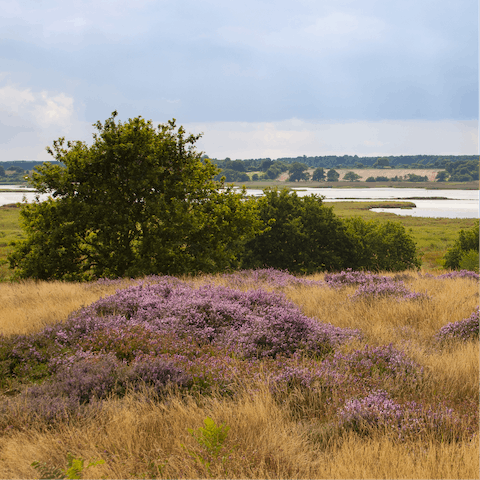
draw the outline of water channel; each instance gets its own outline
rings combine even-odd
[[[298,195],[302,196],[314,194],[323,196],[325,202],[346,201],[407,201],[415,203],[416,207],[411,209],[390,208],[386,209],[375,207],[372,211],[382,212],[386,211],[405,216],[453,218],[479,218],[479,190],[430,190],[422,188],[396,188],[386,187],[384,188],[294,188]],[[0,185],[0,206],[24,201],[32,202],[35,198],[36,194],[34,190],[13,185]],[[247,194],[259,197],[263,194],[262,190],[247,189]],[[46,199],[49,195],[40,195],[40,200]],[[15,192],[2,192],[2,190],[14,190],[19,190]]]

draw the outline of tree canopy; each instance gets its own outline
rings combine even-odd
[[[339,174],[336,170],[332,169],[329,169],[327,173],[327,181],[331,182],[335,182],[338,181],[340,175]]]
[[[290,193],[285,189],[266,189],[263,196],[258,199],[259,216],[265,227],[269,227],[263,234],[254,238],[247,243],[243,262],[243,268],[270,267],[284,269],[299,273],[312,273],[317,271],[336,270],[348,267],[354,260],[351,254],[353,250],[353,244],[347,233],[344,223],[333,213],[333,209],[324,205],[321,197],[312,195],[300,197],[294,192]]]
[[[314,171],[312,176],[312,180],[315,181],[320,181],[324,180],[326,175],[325,174],[323,167],[317,167]]]
[[[352,181],[350,182],[358,181],[362,177],[356,173],[352,171],[346,172],[343,178],[344,181]]]
[[[139,276],[145,274],[178,274],[216,271],[237,265],[245,242],[259,231],[260,223],[257,218],[255,202],[246,199],[245,192],[237,193],[213,179],[219,170],[207,159],[202,159],[193,146],[200,136],[187,135],[182,127],[177,128],[174,120],[155,128],[150,121],[137,117],[124,123],[115,120],[117,112],[103,123],[97,122],[92,146],[80,141],[66,142],[62,137],[46,150],[62,165],[43,164],[31,175],[31,182],[38,192],[53,195],[47,201],[24,205],[21,212],[22,222],[27,238],[17,244],[9,258],[11,267],[17,267],[17,276],[45,279],[83,280],[101,277]]]
[[[297,181],[303,180],[307,180],[310,178],[310,174],[305,171],[309,168],[304,164],[299,162],[295,162],[290,165],[288,170],[289,170],[290,175],[288,181],[292,182]]]

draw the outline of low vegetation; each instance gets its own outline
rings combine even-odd
[[[468,270],[443,274],[342,272],[301,277],[270,269],[181,278],[153,276],[135,280],[101,280],[89,283],[23,282],[1,287],[0,318],[4,319],[0,341],[1,394],[0,401],[0,477],[5,478],[310,478],[478,478],[478,359],[478,275]],[[42,312],[37,298],[50,292]],[[5,315],[16,306],[18,317]]]

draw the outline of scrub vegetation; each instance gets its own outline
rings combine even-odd
[[[0,477],[5,478],[446,478],[478,478],[478,361],[478,275],[467,270],[442,274],[343,272],[296,277],[283,271],[268,269],[180,278],[152,276],[134,280],[102,280],[80,283],[29,281],[1,286],[3,334],[0,338],[1,395],[0,446]],[[39,311],[38,297],[47,294],[45,310]],[[17,318],[4,315],[16,305],[20,311]],[[22,314],[29,322],[16,321]]]

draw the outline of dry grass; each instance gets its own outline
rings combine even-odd
[[[250,388],[236,397],[181,397],[177,393],[159,402],[147,401],[139,394],[109,401],[101,412],[79,422],[66,423],[53,430],[41,422],[27,430],[17,429],[0,434],[0,478],[38,478],[39,473],[30,466],[36,460],[64,470],[68,452],[89,461],[102,458],[106,463],[83,470],[83,478],[357,478],[479,478],[479,454],[478,437],[464,441],[440,442],[434,439],[411,440],[402,443],[389,436],[379,434],[368,438],[326,430],[315,417],[299,420],[292,409],[296,396],[283,404],[274,399],[263,383],[255,389]],[[479,377],[479,345],[473,342],[448,345],[441,350],[432,341],[432,335],[443,325],[468,317],[478,304],[478,283],[467,279],[436,280],[411,273],[404,279],[409,289],[430,294],[431,299],[414,302],[399,302],[384,300],[351,303],[347,298],[355,291],[353,287],[338,291],[331,289],[307,286],[283,288],[285,294],[308,315],[341,327],[359,328],[366,334],[362,344],[380,345],[390,343],[405,351],[425,368],[426,376],[420,396],[425,399],[444,398],[459,405],[466,399],[478,399]],[[34,332],[47,324],[62,321],[74,310],[116,290],[119,286],[97,286],[56,282],[24,282],[0,285],[0,330],[6,334]],[[201,427],[206,416],[231,427],[225,449],[231,453],[226,460],[213,462],[209,471],[186,451],[201,452],[188,430]],[[196,284],[211,282],[228,285],[228,281],[221,277],[189,279]],[[310,400],[320,405],[322,398]],[[351,345],[345,348],[354,349],[360,345]]]
[[[36,473],[30,465],[35,459],[65,469],[68,451],[89,461],[102,458],[106,463],[85,470],[83,478],[221,478],[329,478],[333,479],[404,478],[478,478],[478,439],[461,443],[445,443],[418,441],[400,444],[386,437],[361,438],[353,434],[335,438],[328,444],[316,441],[315,425],[306,426],[293,422],[265,390],[254,396],[245,395],[236,400],[213,398],[206,402],[174,398],[167,404],[142,403],[132,397],[110,402],[106,411],[83,426],[66,426],[55,431],[19,432],[0,440],[2,455],[0,462],[0,477],[5,478],[33,478]],[[231,427],[227,447],[231,452],[227,462],[215,461],[208,472],[206,468],[187,454],[185,449],[200,451],[187,430],[201,426],[206,415]]]
[[[71,283],[59,281],[45,282],[41,281],[28,280],[16,283],[0,283],[0,332],[7,335],[16,333],[25,334],[35,332],[46,326],[66,319],[68,315],[82,307],[92,303],[103,296],[114,293],[122,285],[108,286],[80,283]],[[129,282],[125,281],[124,286]]]

